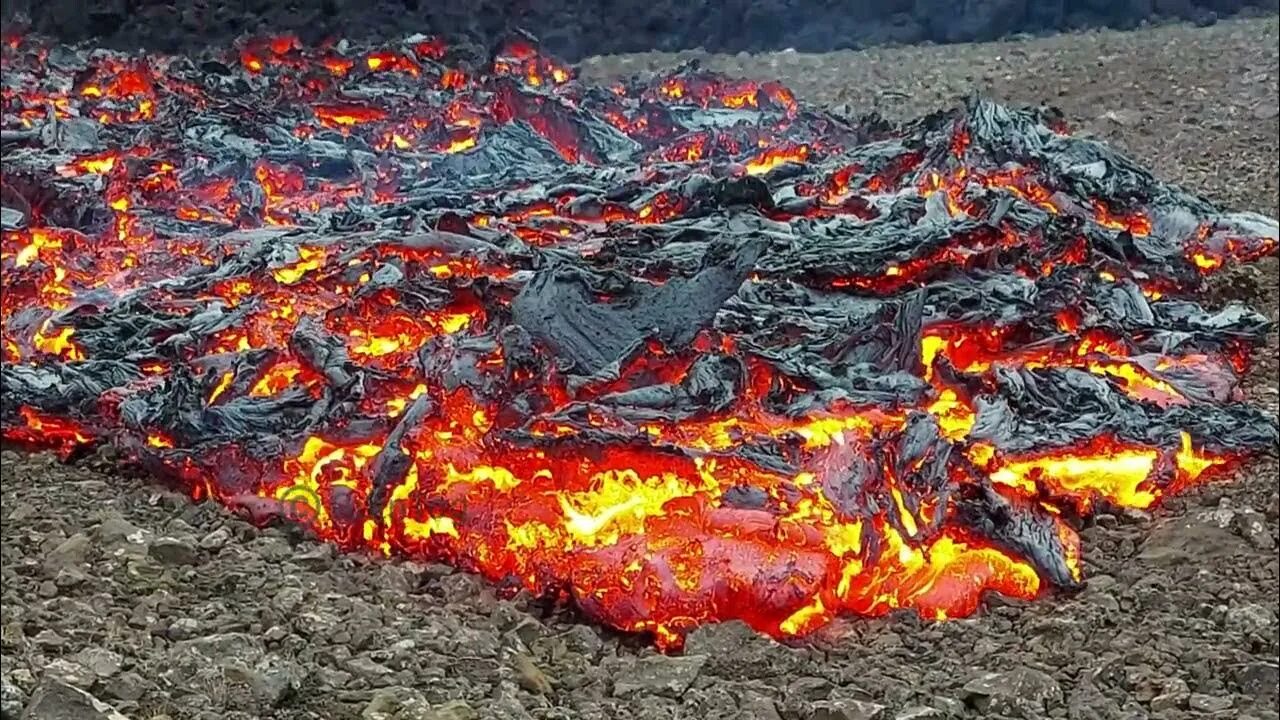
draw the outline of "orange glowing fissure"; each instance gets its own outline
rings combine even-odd
[[[789,381],[764,363],[751,363],[746,395],[730,409],[679,420],[624,421],[595,411],[574,422],[545,419],[628,387],[628,379],[657,376],[665,383],[680,383],[692,359],[661,351],[623,367],[615,388],[571,388],[564,378],[510,367],[500,345],[476,343],[491,325],[493,306],[477,299],[473,285],[507,283],[516,271],[472,254],[381,242],[364,244],[292,243],[264,269],[212,282],[202,298],[243,318],[177,358],[148,359],[137,387],[172,376],[172,363],[186,361],[200,384],[203,410],[284,397],[321,397],[332,380],[295,352],[295,333],[310,321],[337,339],[350,364],[377,375],[355,408],[376,420],[358,441],[310,434],[279,459],[227,460],[264,479],[254,493],[343,547],[447,560],[511,587],[571,596],[594,616],[620,629],[653,634],[660,646],[675,649],[692,626],[733,617],[775,637],[805,635],[844,613],[879,615],[905,608],[937,620],[973,614],[987,591],[1030,600],[1047,585],[1028,561],[949,522],[953,508],[909,501],[912,471],[882,468],[891,489],[875,516],[852,517],[820,489],[855,458],[923,412],[969,469],[949,468],[961,486],[983,477],[1003,499],[1047,507],[1073,579],[1081,579],[1078,539],[1064,516],[1102,502],[1139,509],[1234,465],[1240,458],[1205,451],[1184,432],[1176,449],[1149,447],[1105,435],[1085,444],[1010,455],[971,437],[979,411],[970,384],[945,381],[956,374],[988,383],[997,368],[1076,368],[1145,403],[1165,407],[1189,402],[1175,386],[1132,358],[1121,338],[1083,327],[1083,319],[1064,310],[1056,318],[1062,341],[1022,348],[999,327],[958,323],[923,328],[918,350],[928,395],[917,407],[825,406],[797,418],[767,411],[764,397]],[[4,363],[80,363],[95,356],[65,311],[76,302],[139,291],[179,272],[213,266],[244,248],[219,238],[227,229],[306,229],[312,215],[350,204],[390,205],[399,201],[396,171],[372,166],[351,181],[316,180],[302,168],[259,158],[245,179],[204,177],[185,185],[174,169],[190,167],[175,144],[125,155],[123,149],[80,157],[57,169],[63,177],[100,176],[112,226],[94,239],[73,230],[39,226],[4,232],[0,255],[5,270]],[[420,43],[412,52],[312,53],[286,38],[246,45],[238,52],[242,68],[259,79],[304,76],[324,88],[401,73],[458,98],[440,112],[346,100],[335,89],[309,94],[302,82],[283,85],[306,101],[308,130],[361,136],[380,153],[409,153],[426,167],[484,144],[486,130],[519,115],[569,162],[586,162],[584,141],[549,113],[483,103],[473,88],[486,81],[453,68],[431,75],[446,49],[437,41]],[[469,214],[470,227],[591,255],[599,247],[582,239],[589,229],[666,222],[688,209],[684,198],[659,192],[633,202],[576,206],[566,198]],[[108,60],[69,95],[31,95],[26,104],[66,107],[107,124],[148,123],[198,91],[167,82],[162,65]],[[1051,214],[1073,212],[1103,227],[1140,236],[1153,232],[1141,211],[1121,212],[1102,203],[1070,209],[1024,170],[979,171],[922,174],[919,194],[946,193],[946,210],[956,218],[973,213],[972,190],[998,188]],[[476,367],[512,385],[540,389],[544,419],[517,427],[502,407],[414,372],[417,354],[428,346],[476,354]],[[795,97],[777,84],[677,76],[656,83],[640,97],[707,108],[776,108],[788,119],[797,115]],[[574,99],[572,70],[517,44],[496,60],[493,74],[519,82],[538,98]],[[5,438],[69,453],[113,433],[23,406]],[[950,247],[937,256],[887,266],[881,275],[838,279],[831,286],[873,291],[906,287],[937,268],[1024,239],[992,234],[989,247]],[[196,493],[239,507],[247,499],[219,488],[217,463],[179,463],[162,454],[191,440],[149,427],[134,450],[157,453]],[[887,193],[891,172],[867,176],[849,166],[813,189],[820,217],[847,212],[849,196]],[[762,142],[739,152],[734,172],[759,176],[822,154],[815,144]],[[651,156],[662,162],[710,163],[731,144],[707,135],[684,135]],[[744,460],[731,451],[756,444],[783,445],[801,470],[785,472]],[[393,263],[397,271],[439,292],[433,305],[377,284],[378,273]],[[624,86],[613,94],[632,104],[604,117],[629,135],[656,132]],[[1188,261],[1206,272],[1245,252],[1206,235]],[[377,469],[399,456],[406,470],[384,493],[380,513],[353,514],[350,508],[369,506]],[[200,226],[212,242],[157,233],[148,220],[163,216]],[[392,447],[390,433],[425,398],[430,412]],[[250,370],[218,361],[224,355],[269,352],[271,359]],[[637,438],[617,445],[574,444],[587,431]],[[700,336],[702,354],[730,347],[732,340],[710,331]],[[729,502],[743,487],[761,492],[756,508]],[[185,309],[156,292],[156,308],[171,314]],[[38,309],[39,323],[14,322],[22,309]],[[957,158],[970,147],[967,133],[950,142]]]

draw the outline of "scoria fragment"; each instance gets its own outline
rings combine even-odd
[[[521,35],[500,49],[481,73],[456,64],[442,42],[418,39],[387,48],[302,47],[290,37],[244,42],[232,52],[185,59],[60,49],[53,65],[42,42],[18,38],[4,47],[3,427],[5,438],[66,453],[108,442],[151,473],[264,521],[284,515],[345,547],[448,561],[506,586],[571,599],[593,619],[676,646],[694,625],[737,618],[770,635],[803,635],[842,613],[877,615],[905,607],[935,619],[973,613],[988,590],[1026,599],[1082,583],[1074,522],[1101,504],[1143,508],[1277,444],[1277,425],[1239,393],[1250,349],[1270,328],[1265,318],[1241,305],[1208,310],[1193,301],[1205,274],[1276,251],[1276,222],[1255,215],[1222,212],[1094,141],[1071,136],[1053,111],[1007,108],[980,99],[903,125],[803,108],[783,86],[724,78],[692,67],[604,87],[588,85]]]

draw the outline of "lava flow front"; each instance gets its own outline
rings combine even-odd
[[[265,522],[285,517],[346,548],[447,561],[507,587],[571,602],[595,620],[675,648],[692,626],[737,618],[772,636],[804,635],[843,613],[879,615],[901,608],[939,619],[974,613],[987,590],[1025,599],[1082,583],[1076,523],[1100,506],[1143,508],[1277,444],[1276,422],[1242,401],[1238,380],[1268,321],[1243,306],[1206,311],[1192,300],[1208,273],[1276,251],[1276,223],[1254,214],[1220,212],[1094,141],[1071,136],[1053,111],[1011,109],[981,100],[903,125],[803,108],[784,86],[730,79],[691,68],[606,86],[588,84],[521,35],[481,62],[420,35],[390,47],[305,46],[286,36],[197,57],[129,56],[8,37],[3,48],[3,432],[7,440],[73,455],[105,442],[150,473]]]

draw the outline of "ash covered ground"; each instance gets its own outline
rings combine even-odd
[[[480,581],[444,568],[345,556],[286,531],[253,529],[213,505],[193,505],[142,480],[110,475],[111,457],[97,457],[76,467],[4,452],[2,668],[6,714],[24,699],[35,717],[76,700],[54,682],[77,684],[131,717],[661,718],[1064,717],[1079,718],[1276,717],[1277,466],[1273,457],[1248,466],[1237,479],[1171,500],[1152,516],[1098,517],[1083,533],[1089,589],[1078,597],[1017,606],[995,602],[976,618],[934,626],[906,617],[841,622],[792,649],[734,625],[704,627],[690,636],[684,656],[670,657],[527,603],[495,600]],[[807,55],[791,54],[707,58],[711,69],[787,83],[805,101],[870,108],[901,119],[944,107],[973,89],[1016,104],[1046,102],[1062,107],[1073,127],[1099,135],[1159,174],[1230,209],[1277,215],[1277,20],[1267,18],[1200,29],[1178,26],[1137,33],[1075,35],[1018,43]],[[1275,259],[1217,278],[1217,299],[1241,298],[1277,317]],[[595,58],[584,63],[588,76],[601,77],[672,66],[682,55]],[[1274,412],[1277,405],[1274,337],[1252,376],[1251,397]]]

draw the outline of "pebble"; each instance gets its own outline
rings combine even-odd
[[[531,658],[521,652],[513,657],[513,665],[516,672],[518,685],[529,692],[540,695],[549,695],[552,691],[552,682],[544,672],[535,664]]]
[[[72,568],[86,562],[91,545],[89,538],[83,533],[76,533],[63,541],[45,555],[43,563],[45,574],[51,577],[56,576],[59,571],[65,568]]]
[[[679,698],[692,684],[707,661],[707,657],[702,655],[668,656],[655,655],[642,658],[629,667],[625,666],[614,681],[614,694],[617,698],[651,694],[674,698]]]
[[[833,700],[820,700],[812,704],[808,720],[881,720],[884,716],[885,706],[870,702],[848,699],[837,699]]]
[[[95,697],[84,690],[54,679],[45,679],[34,692],[22,715],[23,720],[129,720],[125,716],[118,712],[111,706]]]
[[[194,565],[197,560],[197,548],[190,538],[182,537],[160,537],[151,542],[148,549],[149,555],[157,561],[165,565],[171,566]]]
[[[1188,700],[1188,707],[1193,710],[1206,713],[1215,713],[1224,711],[1230,709],[1234,704],[1233,698],[1227,697],[1222,697],[1196,693],[1192,693]]]
[[[231,538],[231,531],[227,526],[223,525],[218,527],[201,537],[198,544],[201,549],[212,550],[217,550],[223,547]]]

